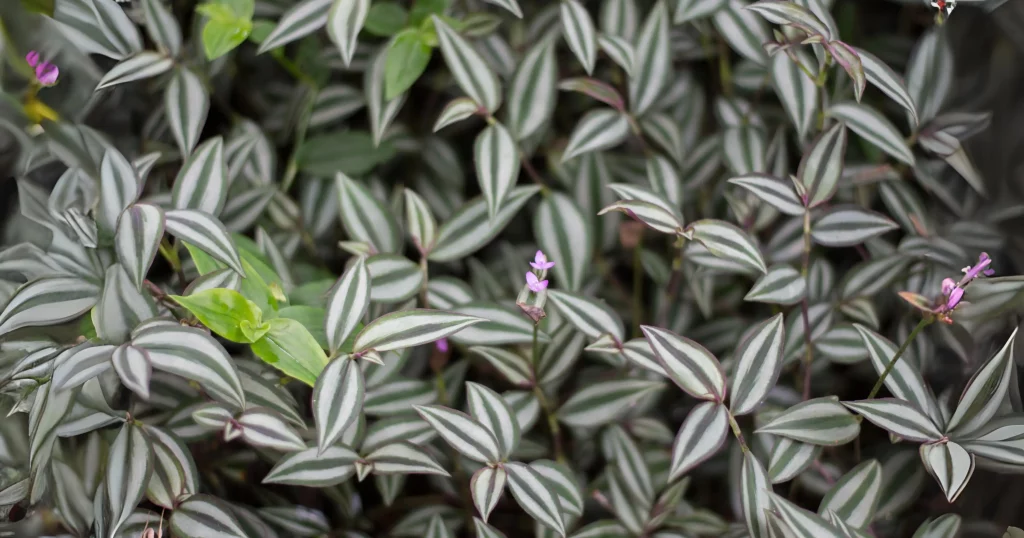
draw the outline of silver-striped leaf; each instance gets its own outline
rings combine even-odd
[[[512,495],[520,506],[532,517],[538,522],[555,531],[560,536],[566,536],[565,525],[557,497],[551,492],[547,482],[539,472],[527,465],[520,463],[508,463],[504,467],[508,474],[508,482]]]
[[[624,114],[615,110],[603,108],[593,110],[584,115],[575,126],[562,156],[562,163],[584,154],[608,149],[618,145],[626,139],[630,129],[628,117]]]
[[[209,93],[197,75],[187,68],[181,67],[175,73],[168,84],[164,94],[164,109],[168,124],[182,155],[186,156],[190,154],[198,141],[202,129],[206,121],[210,105]]]
[[[846,538],[841,532],[820,516],[800,507],[775,493],[769,493],[771,503],[788,527],[794,538]]]
[[[344,273],[327,294],[324,322],[324,329],[330,352],[332,356],[336,354],[342,345],[361,321],[369,305],[371,292],[370,279],[370,274],[366,266],[366,257],[360,256],[355,261]]]
[[[722,403],[727,393],[725,375],[717,359],[705,348],[696,342],[663,329],[650,326],[641,326],[642,331],[669,378],[685,391],[696,398]]]
[[[507,123],[516,140],[521,141],[538,133],[543,126],[549,122],[557,102],[557,66],[553,39],[545,39],[531,47],[523,58],[509,87],[507,101]]]
[[[534,233],[539,245],[549,259],[555,262],[552,272],[560,289],[577,292],[581,288],[593,255],[593,241],[588,224],[582,212],[569,196],[559,193],[553,193],[543,199],[537,209],[533,223]]]
[[[804,206],[790,182],[767,174],[753,173],[739,176],[729,179],[729,183],[740,186],[754,194],[757,198],[784,213],[793,216],[801,216],[804,212]]]
[[[991,418],[997,414],[1007,396],[1012,378],[1014,343],[1017,330],[1015,329],[1002,348],[981,367],[970,380],[965,388],[953,415],[949,420],[945,431],[961,436],[967,435],[985,426]]]
[[[636,402],[653,392],[665,388],[664,382],[639,379],[616,379],[598,382],[588,385],[571,396],[559,409],[557,413],[559,420],[571,426],[592,428],[615,421],[631,408]]]
[[[503,467],[482,467],[472,475],[470,483],[470,489],[473,502],[481,518],[485,523],[501,497],[507,480],[507,474]]]
[[[767,424],[758,429],[756,433],[772,434],[787,437],[797,441],[824,446],[835,446],[847,443],[856,438],[860,430],[859,422],[838,400],[834,395],[805,401],[797,404],[779,414]]]
[[[137,347],[125,344],[120,346],[114,350],[111,356],[111,362],[120,379],[121,383],[147,401],[150,397],[150,382],[152,375],[152,365],[145,350]]]
[[[199,494],[191,497],[175,508],[171,515],[169,522],[170,529],[175,535],[186,536],[215,536],[219,538],[250,538],[233,514],[231,508],[218,498],[209,495]]]
[[[577,0],[560,0],[559,8],[562,32],[570,49],[583,67],[588,75],[592,73],[596,63],[597,53],[597,30],[586,8]]]
[[[434,27],[437,33],[438,42],[446,64],[461,89],[480,106],[493,114],[501,104],[501,83],[485,61],[470,44],[438,16],[432,15]]]
[[[268,409],[258,408],[251,408],[246,410],[236,419],[237,425],[241,430],[241,438],[249,444],[282,452],[304,451],[307,447],[301,436],[277,413]]]
[[[283,14],[275,27],[264,39],[257,50],[257,55],[283,46],[297,40],[318,30],[327,24],[328,17],[334,0],[303,0],[289,9]]]
[[[107,462],[105,480],[105,495],[107,506],[110,511],[109,530],[110,536],[114,536],[144,496],[153,470],[152,451],[149,439],[141,427],[129,422],[124,424],[110,447]]]
[[[500,123],[492,123],[477,136],[474,143],[474,161],[479,185],[487,204],[488,216],[493,222],[500,208],[517,181],[520,169],[519,149],[511,133]]]
[[[747,301],[786,305],[793,305],[803,300],[807,295],[807,286],[806,279],[795,269],[788,265],[776,265],[769,268],[768,272],[757,280],[743,299]]]
[[[408,474],[429,474],[447,477],[449,473],[420,446],[403,441],[393,443],[376,448],[365,457],[366,461],[372,463],[374,473],[381,475]]]
[[[775,484],[791,480],[810,466],[820,455],[823,447],[797,441],[784,437],[776,437],[770,455],[768,473],[771,483]]]
[[[831,247],[846,247],[858,245],[893,230],[898,229],[899,225],[884,215],[852,205],[843,205],[831,208],[814,222],[811,229],[811,236],[819,244]]]
[[[407,188],[403,190],[404,195],[406,222],[406,231],[423,257],[428,256],[437,239],[437,224],[428,204],[421,196],[411,189]]]
[[[822,500],[818,510],[818,514],[834,513],[844,522],[851,526],[859,529],[867,527],[873,520],[882,487],[882,467],[877,460],[872,459],[861,463],[842,476],[831,488]]]
[[[719,33],[736,53],[761,66],[766,66],[768,62],[768,56],[762,45],[771,40],[771,35],[763,18],[746,8],[750,3],[745,0],[727,0],[726,4],[713,13],[713,22]]]
[[[370,10],[370,0],[334,0],[333,4],[330,9],[326,23],[329,37],[339,50],[343,63],[347,68],[351,65],[356,49],[357,38],[365,22]]]
[[[519,443],[521,434],[520,426],[512,409],[502,396],[485,386],[474,382],[465,382],[467,400],[469,411],[472,417],[485,428],[492,433],[498,443],[502,458],[507,459],[515,450]]]
[[[227,265],[233,270],[243,276],[246,274],[242,267],[240,258],[231,236],[222,223],[210,214],[191,209],[176,209],[165,212],[165,228],[167,232],[181,240],[193,245],[217,260]]]
[[[414,309],[410,310],[395,312],[382,316],[365,326],[355,339],[353,352],[357,354],[369,351],[382,352],[425,344],[450,336],[471,325],[485,321],[478,317],[427,309]]]
[[[172,192],[172,204],[175,209],[191,209],[201,211],[216,216],[220,214],[226,200],[229,185],[224,155],[223,139],[217,135],[202,144],[187,158],[175,180]]]
[[[772,487],[765,469],[752,452],[746,450],[742,454],[743,460],[740,475],[740,498],[743,515],[746,526],[751,538],[769,538],[767,513],[771,506]]]
[[[746,339],[740,342],[735,353],[736,365],[731,384],[733,388],[730,403],[731,412],[737,416],[749,413],[755,410],[774,387],[781,371],[785,338],[784,319],[781,313],[757,325]]]
[[[94,306],[100,298],[101,288],[94,283],[77,277],[54,276],[35,279],[18,288],[13,297],[8,301],[0,315],[0,337],[20,328],[47,325],[55,325],[76,318]]]
[[[568,322],[581,332],[592,338],[597,338],[605,334],[611,335],[618,342],[623,342],[625,334],[622,321],[618,314],[604,303],[576,293],[558,290],[547,290],[548,297],[561,314],[565,317]]]
[[[853,47],[860,58],[868,82],[869,82],[906,110],[910,114],[912,127],[918,126],[919,121],[916,105],[909,93],[902,77],[893,71],[889,66],[876,56],[865,50]]]
[[[139,195],[141,188],[140,180],[131,164],[120,152],[113,148],[109,148],[104,153],[100,166],[100,195],[96,210],[94,214],[101,230],[111,234],[115,232],[118,220],[123,211],[135,202]]]
[[[672,54],[669,32],[669,12],[664,0],[657,0],[648,15],[636,39],[636,57],[632,75],[629,79],[629,92],[630,110],[636,116],[640,116],[649,111],[655,104],[663,91],[673,77]]]
[[[481,319],[480,323],[465,328],[451,337],[454,342],[469,346],[489,345],[526,344],[532,343],[534,325],[528,317],[524,316],[521,310],[513,305],[483,301],[475,301],[457,307],[451,310],[455,313],[470,316]],[[545,343],[550,342],[550,336],[542,331],[538,331],[538,342]]]
[[[137,289],[141,290],[142,285],[159,249],[159,245],[164,233],[164,212],[159,206],[139,203],[131,206],[123,212],[118,222],[114,245],[118,260]]]
[[[355,473],[354,464],[360,457],[356,452],[342,445],[331,445],[321,452],[316,446],[300,451],[288,453],[276,463],[263,479],[261,483],[292,485],[312,487],[328,487],[342,483]]]
[[[879,112],[870,106],[853,102],[844,102],[833,105],[825,113],[846,124],[849,129],[886,153],[898,160],[911,166],[915,165],[915,158],[905,139],[893,124]]]
[[[311,405],[317,432],[317,444],[320,454],[325,451],[339,439],[349,426],[357,420],[362,408],[365,391],[365,383],[362,369],[358,363],[345,355],[330,362],[318,376],[313,392]]]
[[[751,238],[749,234],[735,225],[725,221],[712,219],[704,219],[692,223],[686,228],[687,232],[692,234],[693,239],[699,242],[715,256],[756,270],[763,274],[767,273],[767,267],[760,250]]]
[[[682,424],[672,445],[672,458],[668,481],[674,482],[715,454],[724,444],[729,431],[728,411],[723,404],[712,402],[702,402],[691,410]]]
[[[339,171],[334,178],[339,202],[339,215],[346,232],[350,238],[370,244],[378,252],[389,253],[400,252],[403,243],[399,224],[386,206],[371,193],[367,186],[350,178]]]
[[[943,491],[949,503],[953,503],[960,495],[970,479],[975,469],[975,456],[966,451],[962,446],[951,441],[941,443],[921,445],[920,450],[921,458],[926,469],[936,480]]]
[[[488,429],[468,415],[459,411],[438,405],[424,406],[417,405],[413,407],[425,421],[429,423],[448,444],[458,452],[469,459],[483,463],[497,463],[502,461],[501,449],[494,435]]]
[[[464,205],[439,228],[437,241],[429,256],[429,261],[448,262],[464,258],[486,245],[502,231],[531,197],[539,191],[540,187],[536,185],[514,187],[510,193],[495,218],[488,218],[487,205],[483,197],[477,197]]]
[[[816,138],[809,152],[806,153],[800,163],[797,175],[806,190],[806,207],[815,207],[830,200],[837,190],[842,173],[847,143],[847,133],[844,124],[836,123]]]
[[[787,54],[775,54],[770,59],[770,70],[775,90],[798,133],[800,139],[804,139],[814,125],[815,116],[818,106],[818,94],[819,90],[814,81],[801,70],[793,59]],[[797,50],[793,53],[804,66],[813,65],[811,57],[801,50]],[[762,1],[752,6],[763,5]]]

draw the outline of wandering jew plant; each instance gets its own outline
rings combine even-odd
[[[1008,488],[990,486],[1024,469],[1024,421],[1015,338],[1024,303],[1019,234],[1020,194],[985,174],[966,143],[994,123],[977,89],[988,82],[957,57],[954,28],[1003,2],[792,0],[3,0],[0,4],[0,154],[5,224],[0,254],[0,535],[93,537],[758,538],[1021,537],[1019,513],[989,510]]]

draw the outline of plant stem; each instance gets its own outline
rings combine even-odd
[[[660,308],[655,319],[655,324],[660,327],[664,327],[667,323],[666,319],[670,305],[675,301],[682,278],[682,270],[686,240],[684,236],[678,236],[675,246],[678,248],[678,253],[672,264],[672,272],[663,304]]]
[[[910,344],[924,328],[933,322],[934,318],[928,317],[924,317],[915,327],[890,361],[873,387],[867,398],[869,400],[875,397],[883,385],[886,378],[895,366]]]
[[[801,312],[804,334],[805,353],[804,366],[803,400],[807,400],[810,398],[811,376],[813,357],[813,350],[811,330],[809,316],[809,304],[805,292],[805,296],[801,302]],[[810,210],[805,210],[803,221],[803,237],[804,241],[801,272],[802,277],[807,280],[809,272],[809,263],[811,246],[810,225]]]
[[[743,452],[749,452],[749,448],[745,442],[745,440],[741,430],[734,416],[731,411],[727,411],[728,415],[728,419],[734,435],[740,444],[741,448]]]
[[[643,322],[643,267],[642,263],[643,231],[641,228],[638,238],[637,243],[634,248],[633,265],[633,318],[633,338],[639,338],[641,335],[640,327]]]
[[[551,434],[556,461],[562,463],[566,462],[560,431],[560,427],[557,418],[551,405],[539,383],[537,372],[540,359],[538,335],[539,327],[539,323],[534,323],[532,350],[532,367],[534,374],[534,382],[533,386],[534,392],[545,414]]]

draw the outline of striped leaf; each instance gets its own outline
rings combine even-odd
[[[181,29],[169,8],[159,0],[143,0],[142,5],[148,35],[162,51],[176,57],[180,52],[182,41]]]
[[[125,386],[146,400],[150,399],[150,382],[152,375],[152,365],[146,352],[140,348],[125,344],[118,347],[111,356],[111,362],[121,381]]]
[[[663,382],[637,379],[618,379],[589,384],[566,401],[557,412],[559,420],[573,427],[595,427],[615,421],[631,408],[637,401],[653,392],[664,388]]]
[[[817,36],[826,41],[831,41],[834,37],[829,26],[822,21],[807,9],[794,2],[783,0],[760,0],[750,5],[747,9],[760,15],[770,22],[780,25],[789,25],[804,31],[809,36]]]
[[[647,17],[636,40],[636,58],[633,73],[629,80],[629,96],[631,112],[636,116],[641,116],[654,105],[673,76],[672,63],[672,53],[669,32],[669,14],[664,0],[657,0]]]
[[[772,484],[785,482],[791,480],[810,466],[821,455],[822,447],[793,440],[784,437],[780,437],[775,439],[770,458],[768,472]]]
[[[315,447],[286,454],[267,474],[261,482],[267,484],[278,484],[314,487],[327,487],[339,484],[348,479],[355,471],[354,464],[360,457],[357,453],[346,447],[338,445],[328,446],[323,452]]]
[[[415,263],[403,256],[388,254],[378,254],[367,259],[366,266],[371,278],[370,285],[371,294],[370,298],[372,302],[390,304],[401,302],[410,299],[421,289],[424,276],[423,270]]]
[[[250,408],[243,412],[237,419],[237,424],[241,429],[241,436],[244,441],[252,445],[283,452],[291,452],[305,450],[307,447],[301,436],[276,413],[268,409]]]
[[[843,102],[831,106],[826,113],[844,123],[855,133],[896,159],[912,166],[915,164],[915,158],[910,148],[904,138],[893,124],[878,111],[866,105],[853,102]]]
[[[532,373],[527,359],[515,353],[498,347],[480,346],[473,346],[468,350],[473,354],[482,358],[504,376],[508,381],[517,386],[532,386]]]
[[[920,373],[909,361],[901,360],[896,363],[885,380],[884,384],[891,394],[897,398],[908,402],[919,410],[924,412],[934,424],[938,425],[944,423],[934,396]],[[897,352],[897,346],[881,335],[860,324],[853,324],[868,351],[871,362],[877,375],[881,375]]]
[[[758,429],[756,433],[772,434],[807,443],[824,446],[834,446],[844,444],[856,438],[860,430],[858,420],[838,402],[838,397],[831,396],[809,400],[795,405],[778,415],[767,424]]]
[[[611,335],[617,341],[621,343],[624,339],[624,332],[623,323],[618,314],[604,303],[578,294],[559,290],[548,290],[548,297],[559,311],[571,325],[581,332],[592,338],[597,338],[605,334]]]
[[[97,345],[83,344],[65,352],[61,357],[61,361],[56,361],[50,381],[53,388],[58,391],[64,391],[78,386],[92,379],[109,370],[112,366],[110,360],[116,346],[110,345]]]
[[[819,515],[831,512],[838,516],[846,523],[855,528],[865,528],[872,522],[881,491],[882,483],[882,467],[877,460],[868,460],[858,465],[845,474],[834,484],[821,502],[818,511]]]
[[[362,369],[356,361],[344,356],[331,361],[318,377],[312,394],[312,408],[317,431],[317,441],[318,451],[322,453],[332,446],[357,419],[361,411],[365,392],[365,383]]]
[[[418,414],[408,410],[400,414],[373,422],[367,431],[361,447],[363,451],[371,452],[383,446],[403,441],[418,445],[429,441],[436,437],[436,433],[429,424],[421,419]]]
[[[754,173],[743,175],[729,179],[729,183],[740,186],[754,194],[757,198],[784,213],[793,216],[801,216],[804,212],[804,206],[794,189],[792,183],[767,174]]]
[[[584,154],[608,149],[618,145],[623,142],[629,133],[629,124],[628,117],[624,114],[614,110],[604,109],[596,109],[585,114],[576,125],[571,135],[562,157],[562,163]]]
[[[638,444],[629,436],[623,428],[617,425],[613,425],[605,431],[602,444],[607,450],[611,466],[613,466],[616,477],[628,496],[644,506],[650,506],[654,499],[654,488],[650,471]]]
[[[449,69],[461,89],[481,107],[493,114],[501,104],[501,83],[484,60],[469,43],[439,17],[434,15],[433,20],[440,48]]]
[[[423,538],[455,538],[447,526],[443,518],[440,514],[434,514],[429,523]]]
[[[114,245],[118,260],[137,289],[141,290],[142,285],[159,249],[159,244],[164,234],[164,212],[158,206],[147,204],[134,204],[124,212],[118,222]]]
[[[597,30],[586,8],[578,0],[561,0],[559,4],[562,32],[570,49],[579,61],[588,75],[592,73],[596,63],[597,53]]]
[[[921,458],[926,470],[936,479],[950,504],[955,501],[966,486],[975,468],[975,457],[954,441],[933,444],[925,444],[920,447]]]
[[[743,0],[728,0],[724,7],[714,12],[713,21],[715,26],[733,50],[749,60],[761,66],[768,66],[768,56],[761,44],[771,41],[771,36],[763,18],[746,8],[750,3]]]
[[[141,189],[140,181],[134,169],[121,153],[115,149],[111,148],[105,151],[100,166],[100,197],[95,214],[100,229],[109,233],[115,232],[118,220],[123,211],[136,201]]]
[[[223,139],[219,136],[210,139],[202,144],[188,157],[175,180],[172,195],[172,203],[175,209],[191,209],[201,211],[215,216],[220,214],[227,196],[228,186],[227,171],[225,163]]]
[[[496,463],[502,461],[501,449],[494,435],[480,423],[464,413],[445,407],[437,405],[430,406],[413,406],[425,421],[429,423],[448,444],[465,457],[483,463]]]
[[[558,463],[550,460],[543,459],[530,462],[530,467],[539,473],[545,480],[549,489],[558,498],[563,514],[578,516],[582,515],[584,510],[584,501],[580,491],[580,487],[576,480],[574,472],[564,463]]]
[[[153,470],[153,458],[150,440],[141,427],[129,422],[122,427],[110,448],[107,461],[104,490],[106,505],[110,511],[109,532],[112,537],[129,517],[134,509],[143,498]]]
[[[474,144],[474,160],[479,184],[487,205],[488,215],[492,222],[496,217],[501,206],[518,179],[520,164],[518,147],[510,132],[501,123],[493,123],[483,130],[476,138]]]
[[[210,335],[203,331],[175,324],[160,324],[144,328],[133,335],[131,344],[146,351],[154,368],[184,377],[197,382],[212,395],[241,409],[245,407],[244,394],[236,368],[224,349]]]
[[[887,217],[878,213],[862,209],[856,206],[847,205],[832,208],[814,222],[811,231],[812,238],[821,245],[832,247],[846,247],[860,244],[893,230],[898,229],[899,225]]]
[[[771,506],[772,487],[767,474],[762,465],[757,459],[752,452],[746,451],[743,455],[743,461],[740,474],[740,499],[745,523],[751,538],[769,538],[767,513]]]
[[[217,260],[227,265],[241,276],[247,275],[242,267],[240,258],[230,235],[221,222],[211,215],[192,209],[176,209],[165,212],[165,226],[168,233],[196,247]]]
[[[637,62],[635,50],[631,42],[622,37],[615,35],[599,34],[597,38],[597,43],[600,48],[610,59],[621,67],[628,77],[634,76],[634,68]]]
[[[76,277],[43,277],[29,282],[19,288],[0,313],[0,337],[21,328],[48,325],[55,325],[76,318],[94,306],[99,299],[101,290],[96,284]]]
[[[699,242],[715,256],[728,260],[759,271],[763,274],[768,272],[760,250],[747,233],[736,226],[725,221],[710,219],[705,219],[691,223],[685,231],[692,233],[692,238]]]
[[[538,133],[543,126],[549,122],[553,114],[557,100],[557,67],[553,40],[545,39],[531,47],[523,58],[510,85],[507,100],[507,124],[517,140],[521,141]]]
[[[521,9],[516,0],[483,0],[486,2],[503,8],[519,18],[523,18],[523,14]]]
[[[429,254],[435,243],[437,235],[437,224],[426,201],[412,189],[404,189],[404,194],[406,221],[406,229],[409,236],[413,238],[414,244],[424,257]]]
[[[338,49],[345,66],[349,68],[356,50],[357,37],[365,22],[370,10],[370,0],[334,0],[326,22],[329,37],[334,42]]]
[[[993,419],[983,428],[966,439],[962,443],[965,449],[975,455],[986,459],[1013,465],[1024,465],[1024,421],[1021,416],[1015,415]]]
[[[186,536],[216,536],[220,538],[245,538],[249,536],[233,514],[231,508],[221,500],[209,495],[201,494],[192,496],[175,508],[171,515],[169,522],[170,529],[175,535]]]
[[[783,357],[782,353],[785,336],[783,315],[781,313],[758,325],[746,340],[740,342],[735,354],[737,360],[732,382],[733,391],[730,403],[730,409],[734,415],[742,415],[754,411],[774,387],[781,371]]]
[[[820,516],[796,505],[775,493],[769,493],[772,505],[795,538],[846,538],[841,532]]]
[[[770,71],[775,89],[800,138],[804,139],[814,125],[815,115],[818,105],[818,88],[813,80],[805,74],[788,54],[775,54],[770,59]],[[798,49],[795,53],[798,60],[804,65],[813,65],[811,56]],[[752,8],[766,4],[764,0],[750,6]],[[785,3],[789,6],[798,7],[793,3]],[[777,6],[783,2],[772,3]]]
[[[747,301],[786,305],[792,305],[798,303],[806,297],[807,293],[806,279],[795,269],[788,265],[777,265],[769,268],[768,272],[757,280],[743,299]]]
[[[910,114],[912,127],[918,125],[919,121],[915,103],[908,91],[902,77],[896,73],[886,64],[874,55],[867,51],[859,48],[853,48],[860,58],[868,82],[869,82],[906,110]]]
[[[729,0],[677,0],[676,7],[673,18],[673,23],[679,25],[689,21],[710,16],[727,4]]]
[[[567,91],[578,92],[601,102],[605,103],[621,112],[625,112],[625,103],[624,99],[615,88],[608,84],[597,79],[585,77],[562,79],[558,84],[558,90]]]
[[[948,513],[933,520],[928,520],[923,523],[914,534],[913,538],[955,538],[960,535],[962,520],[960,515],[952,513]],[[1002,538],[1020,538],[1020,532],[1014,532],[1021,530],[1015,527],[1008,527]]]
[[[668,205],[681,214],[680,208],[683,201],[682,187],[683,183],[676,165],[668,159],[659,155],[646,158],[646,173],[648,181],[658,197],[664,198]]]
[[[508,538],[504,533],[482,521],[478,518],[474,518],[474,523],[476,531],[475,537],[478,538]],[[515,1],[513,0],[484,0],[490,3],[495,3],[507,1]]]
[[[606,34],[616,36],[629,41],[634,41],[640,17],[639,8],[634,0],[606,0],[602,2],[599,15],[601,31]]]
[[[465,345],[489,345],[528,344],[532,342],[534,325],[530,319],[524,315],[519,308],[505,304],[482,301],[475,301],[457,307],[452,311],[458,314],[469,316],[484,320],[479,323],[464,329],[451,337],[455,342]],[[538,342],[545,343],[550,342],[550,338],[546,333],[538,331]]]
[[[448,219],[439,229],[436,245],[429,255],[429,260],[437,262],[447,262],[464,258],[486,245],[499,234],[531,197],[540,190],[535,184],[512,189],[497,215],[492,219],[488,217],[486,201],[481,196],[467,203]]]
[[[559,288],[578,292],[583,283],[587,268],[593,255],[593,242],[587,222],[583,214],[570,197],[560,193],[553,193],[542,200],[536,211],[533,224],[535,236],[541,249],[546,253],[549,259],[557,261],[552,270]]]
[[[696,342],[663,329],[649,326],[640,327],[669,378],[685,391],[695,397],[720,403],[724,401],[726,394],[726,382],[724,373],[717,359],[706,349]]]
[[[467,400],[470,413],[474,419],[490,432],[498,442],[502,458],[506,460],[516,448],[519,442],[521,433],[520,428],[512,409],[500,395],[489,388],[474,382],[466,382]]]
[[[663,204],[657,204],[636,199],[632,200],[621,200],[602,209],[598,212],[599,216],[615,211],[621,212],[630,216],[659,232],[674,235],[681,233],[683,224],[675,212],[665,208]]]
[[[983,427],[1001,408],[1007,396],[1012,375],[1014,342],[1017,331],[1016,328],[1003,347],[976,372],[965,388],[956,409],[946,427],[946,431],[960,435],[966,435]]]
[[[674,482],[712,456],[723,446],[729,431],[728,411],[723,404],[711,402],[702,402],[693,408],[687,416],[679,430],[672,446],[672,459],[668,482]]]
[[[206,121],[210,105],[209,93],[198,77],[190,69],[182,67],[177,69],[167,86],[164,95],[164,108],[169,127],[182,155],[189,155],[197,143],[203,127]]]
[[[327,24],[328,17],[332,10],[333,0],[304,0],[289,9],[283,14],[275,27],[264,39],[257,50],[257,55],[283,46],[297,40],[318,30]]]
[[[104,75],[95,89],[97,91],[116,85],[157,76],[169,70],[173,65],[173,59],[162,54],[149,51],[143,51],[120,62]]]
[[[318,92],[310,118],[309,128],[327,127],[348,118],[366,106],[365,98],[362,92],[353,86],[342,84],[328,85]]]
[[[355,338],[353,351],[358,354],[370,351],[381,352],[417,346],[451,336],[465,328],[485,320],[479,317],[428,309],[414,309],[387,314],[376,319],[367,325],[363,329]]]
[[[370,274],[366,266],[366,258],[361,256],[347,269],[328,293],[326,303],[326,311],[324,319],[324,329],[331,355],[335,355],[361,321],[369,305],[370,299]]]
[[[471,479],[470,486],[471,495],[475,506],[483,521],[485,522],[501,497],[507,480],[507,472],[502,468],[483,467],[474,473]]]
[[[130,332],[142,322],[156,316],[156,308],[148,293],[144,295],[133,286],[124,270],[117,263],[107,268],[102,295],[92,313],[92,321],[98,337],[105,342],[120,343],[126,340]]]
[[[551,492],[548,483],[539,472],[531,467],[521,463],[508,463],[504,467],[508,474],[508,482],[512,495],[520,506],[532,517],[538,522],[555,531],[560,536],[566,536],[565,526],[557,497]]]
[[[917,107],[920,123],[927,124],[940,112],[946,101],[950,96],[954,81],[954,58],[953,51],[948,39],[943,32],[931,29],[918,40],[907,65],[906,78],[908,92]]]
[[[745,125],[726,128],[721,140],[721,146],[725,163],[734,174],[741,175],[756,173],[762,173],[767,171],[766,155],[767,149],[767,140],[763,129]]]
[[[370,68],[365,71],[363,81],[368,111],[370,128],[375,148],[379,146],[386,132],[404,104],[407,97],[407,91],[391,99],[387,99],[385,83],[386,63],[389,47],[382,47],[380,51],[375,55],[370,63]]]
[[[118,5],[96,4],[79,0],[69,0],[49,7],[55,21],[60,22],[60,30],[70,38],[76,47],[84,50],[88,53],[96,53],[118,60],[142,50],[141,38],[135,25],[125,12]]]
[[[847,135],[845,126],[841,123],[837,123],[821,134],[814,142],[809,152],[805,154],[799,166],[797,175],[807,192],[807,207],[815,207],[830,200],[837,190],[839,180],[842,174],[844,157],[847,144]]]
[[[147,426],[146,431],[152,444],[154,469],[147,487],[146,496],[163,508],[173,508],[180,497],[197,493],[199,474],[191,453],[183,442],[176,437],[158,428]]]
[[[430,474],[444,476],[449,476],[448,472],[425,451],[421,447],[408,442],[397,442],[377,448],[367,455],[365,460],[372,463],[374,473],[381,475],[404,474]]]
[[[346,233],[352,239],[370,244],[376,252],[394,253],[400,251],[403,243],[400,228],[391,211],[374,196],[365,185],[350,178],[339,171],[334,178],[339,199],[339,214]]]

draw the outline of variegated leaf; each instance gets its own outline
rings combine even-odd
[[[501,103],[501,84],[496,76],[476,50],[445,22],[435,15],[433,20],[442,54],[449,69],[462,90],[479,105],[491,113],[497,110]]]

